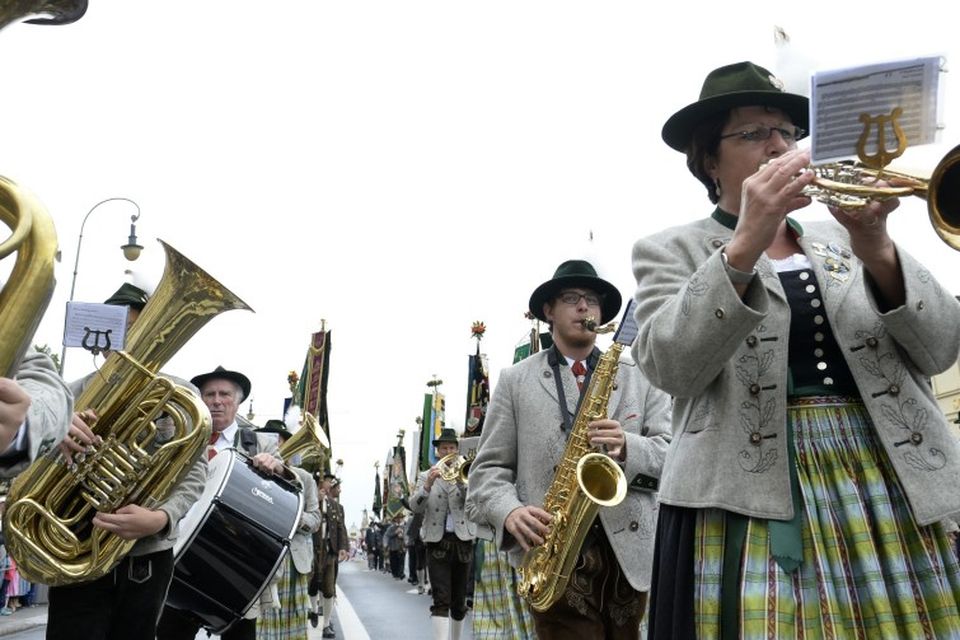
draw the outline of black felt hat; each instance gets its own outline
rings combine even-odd
[[[459,440],[457,436],[456,431],[452,428],[443,428],[440,435],[432,441],[433,446],[436,447],[444,443],[448,443],[459,444]]]
[[[201,389],[204,384],[211,380],[220,379],[232,381],[240,386],[243,397],[240,401],[246,399],[249,395],[251,388],[251,382],[246,376],[239,372],[231,371],[227,370],[221,366],[217,366],[217,368],[211,372],[195,376],[191,381],[197,388]]]
[[[614,285],[598,276],[595,269],[589,262],[582,260],[567,260],[557,267],[553,277],[536,288],[529,299],[529,310],[534,316],[542,321],[547,321],[543,311],[543,305],[553,299],[559,291],[567,288],[578,287],[590,289],[598,293],[602,297],[601,306],[601,323],[606,323],[614,319],[619,312],[622,301],[621,295]]]
[[[275,433],[287,439],[292,438],[292,433],[287,429],[286,425],[282,420],[276,419],[271,419],[266,422],[263,427],[256,429],[255,431],[263,433]]]
[[[737,107],[750,106],[765,106],[777,108],[790,116],[793,124],[804,129],[809,129],[809,101],[807,97],[785,92],[783,83],[768,70],[751,62],[742,62],[718,68],[710,72],[704,81],[699,100],[674,113],[665,123],[662,130],[662,138],[673,149],[684,152],[689,145],[693,131],[699,123],[711,115]]]
[[[106,300],[104,304],[119,306],[128,306],[140,312],[147,304],[149,297],[145,291],[134,285],[129,283],[124,283],[121,287]]]

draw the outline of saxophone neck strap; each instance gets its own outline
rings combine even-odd
[[[548,353],[548,363],[552,370],[556,386],[558,403],[562,420],[561,428],[568,435],[572,428],[572,416],[577,414],[569,411],[561,375],[561,361],[564,367],[567,367],[567,360],[554,343]],[[587,372],[577,404],[577,412],[583,397],[584,391],[589,388],[590,379],[601,354],[598,348],[594,347],[591,353],[586,360]]]

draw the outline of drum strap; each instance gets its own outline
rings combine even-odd
[[[255,456],[258,452],[258,444],[256,434],[251,430],[242,428],[238,430],[239,443],[244,452],[251,457]]]

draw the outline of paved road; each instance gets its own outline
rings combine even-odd
[[[416,587],[412,587],[404,580],[395,580],[388,574],[368,570],[363,562],[352,561],[341,565],[338,581],[338,586],[343,595],[338,604],[338,618],[344,634],[337,637],[346,640],[423,640],[433,637],[429,611],[431,599],[427,594],[418,595]],[[469,613],[464,622],[464,632],[460,640],[473,640],[471,629],[472,618]],[[350,610],[355,612],[361,628],[350,626]]]
[[[333,622],[338,640],[421,640],[433,637],[429,613],[431,598],[428,594],[417,595],[417,589],[403,580],[395,580],[388,574],[367,570],[365,562],[352,561],[342,564],[338,581],[339,594]],[[0,635],[6,640],[44,640],[47,607],[41,605],[0,619]],[[470,614],[465,620],[462,640],[473,640]],[[310,628],[308,640],[321,640],[321,630]],[[196,640],[208,640],[206,633],[201,631]]]

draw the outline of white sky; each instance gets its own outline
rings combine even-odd
[[[0,150],[0,172],[37,194],[55,221],[63,254],[56,292],[35,341],[59,347],[81,220],[95,202],[118,195],[134,199],[143,209],[137,232],[147,251],[133,267],[143,279],[158,281],[164,263],[157,236],[172,244],[249,303],[257,313],[233,311],[211,321],[165,368],[186,378],[222,365],[250,376],[256,423],[280,415],[288,370],[301,368],[309,336],[325,317],[334,334],[329,395],[334,456],[344,459],[344,501],[351,524],[372,501],[374,460],[382,460],[400,428],[411,434],[432,374],[444,379],[449,425],[463,429],[471,322],[484,320],[493,382],[530,326],[523,316],[529,294],[566,258],[586,257],[629,298],[634,287],[629,262],[631,242],[661,228],[702,217],[712,209],[703,190],[659,136],[665,118],[697,97],[704,75],[715,66],[748,59],[789,76],[814,59],[820,69],[935,53],[958,65],[958,39],[939,2],[807,3],[600,2],[343,2],[203,0],[92,0],[87,15],[73,26],[12,25],[0,35],[5,133]],[[123,202],[106,204],[92,214],[85,229],[75,299],[100,302],[118,287],[128,266],[117,247],[125,242],[133,207]],[[959,257],[934,237],[920,200],[903,204],[891,225],[895,239],[923,259],[947,288],[960,294]],[[948,73],[943,146],[909,152],[909,160],[928,170],[960,136],[956,73]],[[778,62],[773,25],[783,26],[792,37],[791,63]],[[89,356],[71,349],[65,377],[75,379],[91,369]],[[827,215],[817,204],[796,216],[802,221]]]

